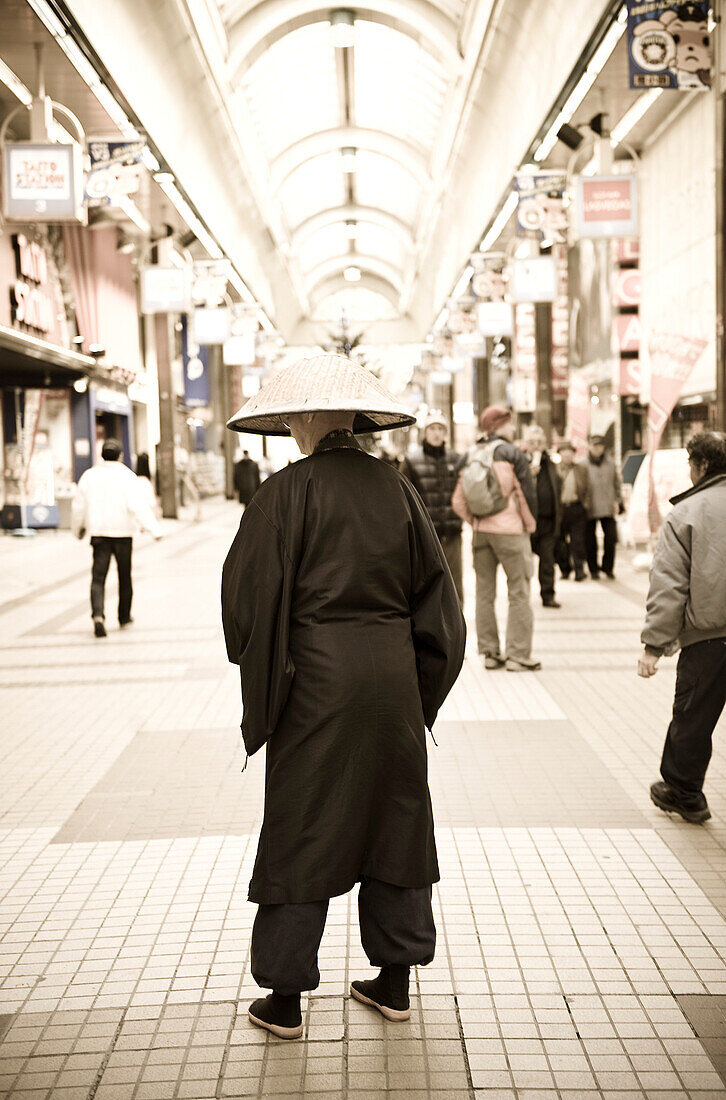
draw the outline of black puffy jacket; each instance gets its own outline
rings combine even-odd
[[[462,456],[444,446],[434,447],[425,441],[423,445],[414,449],[404,461],[402,471],[409,479],[421,496],[439,537],[458,534],[461,530],[462,522],[451,506],[451,499],[458,480],[458,474],[463,461]]]

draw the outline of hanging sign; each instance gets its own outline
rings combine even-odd
[[[510,292],[513,303],[553,302],[558,296],[558,283],[556,262],[552,256],[538,256],[527,258],[516,258],[512,261],[510,275]]]
[[[564,195],[567,188],[567,174],[561,171],[542,171],[538,172],[520,172],[515,175],[515,189],[518,199],[516,217],[517,235],[539,240],[549,237],[556,241],[565,241],[567,225],[567,218],[564,206]]]
[[[213,259],[211,260],[201,260],[193,262],[193,276],[192,295],[194,303],[210,306],[217,306],[223,301],[232,271],[232,267],[230,261],[226,259]]]
[[[568,287],[568,254],[566,244],[554,245],[553,252],[557,275],[557,296],[551,306],[551,374],[552,396],[557,399],[563,399],[567,397],[569,372],[569,310]]]
[[[82,204],[82,151],[76,144],[34,143],[6,143],[4,147],[4,216],[9,219],[30,222],[85,222],[85,214]]]
[[[513,332],[513,309],[510,303],[503,301],[483,301],[478,304],[477,310],[478,330],[480,335],[486,337],[511,336]]]
[[[90,168],[86,177],[84,199],[86,206],[91,207],[113,206],[118,204],[121,199],[135,193],[139,188],[142,168],[141,158],[145,145],[145,141],[108,141],[92,139],[88,145],[88,153],[90,161]]]
[[[182,318],[181,344],[183,368],[184,402],[187,408],[203,408],[209,406],[210,400],[208,361],[208,352],[206,348],[198,346],[190,336],[187,318]]]
[[[515,332],[512,386],[512,405],[515,412],[527,413],[536,411],[536,385],[537,367],[536,344],[536,317],[534,304],[518,304],[515,309]]]
[[[184,268],[149,265],[141,270],[141,306],[143,314],[152,314],[170,312],[186,313],[189,308],[190,291],[188,271]]]
[[[577,183],[577,236],[587,238],[633,237],[638,235],[637,182],[635,175],[613,175],[609,176],[579,176]]]
[[[506,280],[505,271],[506,255],[502,252],[494,253],[478,253],[471,256],[470,263],[474,270],[470,283],[470,294],[477,299],[490,302],[500,302],[504,300],[506,289]]]
[[[628,43],[630,87],[635,89],[654,88],[685,90],[708,90],[711,86],[712,48],[708,24],[710,4],[707,0],[685,3],[664,3],[660,0],[628,0]]]
[[[197,307],[193,314],[193,338],[196,343],[203,346],[222,345],[230,338],[230,310],[224,307],[218,308],[203,308]]]

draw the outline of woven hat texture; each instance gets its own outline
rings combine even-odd
[[[355,412],[353,432],[362,433],[404,426],[415,422],[415,418],[395,399],[373,374],[364,367],[343,356],[327,354],[300,360],[272,374],[264,383],[256,395],[250,398],[228,422],[228,427],[239,432],[275,435],[289,435],[284,419],[291,413],[333,411]]]

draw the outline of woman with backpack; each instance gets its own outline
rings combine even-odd
[[[505,668],[509,671],[534,671],[542,666],[531,654],[534,622],[530,592],[533,569],[530,536],[536,529],[536,493],[527,456],[514,444],[515,429],[510,410],[497,406],[489,406],[481,415],[482,435],[470,452],[459,477],[452,501],[453,510],[473,527],[473,558],[476,577],[476,621],[479,653],[483,655],[486,669]],[[500,563],[507,577],[509,605],[505,650],[501,650],[495,608],[497,570]]]

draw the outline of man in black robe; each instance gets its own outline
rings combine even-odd
[[[427,776],[426,732],[456,679],[463,660],[465,628],[455,587],[430,519],[416,491],[398,471],[360,450],[353,434],[412,421],[366,370],[339,356],[321,356],[281,370],[229,423],[241,430],[287,432],[287,424],[306,457],[265,481],[245,512],[224,566],[222,594],[225,635],[230,660],[240,665],[244,711],[241,730],[249,754],[267,744],[265,812],[249,896],[259,907],[252,934],[251,967],[257,983],[274,991],[250,1006],[251,1021],[286,1039],[301,1035],[300,993],[318,986],[317,954],[330,898],[345,893],[360,881],[359,913],[363,946],[372,964],[381,968],[377,979],[352,983],[352,995],[394,1021],[409,1018],[409,967],[430,963],[436,947],[430,888],[439,877]]]

